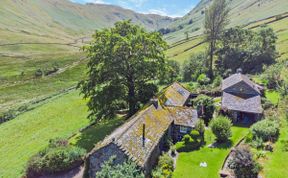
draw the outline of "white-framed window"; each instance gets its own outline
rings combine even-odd
[[[185,133],[186,134],[188,130],[188,128],[183,126],[180,126],[180,133]]]

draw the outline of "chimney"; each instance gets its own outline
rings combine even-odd
[[[155,108],[158,109],[158,98],[154,97],[155,98],[151,99],[151,101]]]
[[[145,147],[145,127],[146,127],[144,122],[143,124],[142,137],[142,146]]]
[[[242,69],[240,68],[237,69],[237,74],[242,74]]]

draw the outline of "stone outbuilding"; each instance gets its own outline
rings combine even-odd
[[[190,96],[190,92],[178,83],[173,83],[170,87],[165,88],[159,100],[154,98],[150,105],[143,110],[140,111],[133,116],[124,124],[118,128],[101,142],[97,144],[93,150],[89,153],[88,158],[89,177],[95,177],[95,173],[100,170],[104,162],[109,160],[110,156],[116,156],[115,164],[120,164],[129,159],[135,162],[143,171],[146,176],[149,176],[154,166],[157,162],[159,156],[164,148],[164,143],[167,136],[171,137],[175,140],[181,139],[183,135],[187,134],[191,130],[193,129],[198,118],[196,110],[185,105]]]
[[[263,111],[261,103],[261,94],[260,90],[259,85],[257,85],[253,82],[245,75],[239,72],[223,80],[222,85],[222,102],[221,106],[222,110],[226,113],[231,117],[232,117],[234,122],[247,123],[252,123],[260,119],[262,116]]]

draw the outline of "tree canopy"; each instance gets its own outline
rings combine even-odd
[[[98,29],[93,36],[92,42],[88,45],[83,47],[89,59],[87,66],[88,68],[88,78],[82,81],[77,85],[83,95],[84,93],[84,98],[88,98],[88,105],[90,112],[90,118],[94,118],[101,119],[108,116],[113,116],[118,109],[123,109],[128,105],[130,115],[135,113],[139,104],[143,101],[147,101],[147,99],[143,99],[142,93],[148,88],[152,93],[147,94],[146,97],[150,97],[154,95],[156,91],[151,86],[151,80],[156,80],[160,72],[164,70],[165,60],[165,56],[163,51],[167,48],[167,44],[162,38],[161,34],[157,32],[147,32],[142,28],[136,25],[134,25],[129,21],[123,21],[121,22],[117,22],[113,28],[106,29],[99,31]]]
[[[277,54],[275,45],[277,37],[271,28],[263,27],[258,31],[254,31],[247,29],[242,29],[239,27],[235,27],[237,28],[232,28],[225,31],[222,36],[219,44],[219,48],[217,52],[218,59],[216,62],[216,67],[219,73],[223,75],[227,73],[227,71],[234,72],[241,67],[244,73],[255,73],[262,72],[264,65],[270,65],[275,62],[275,59]]]

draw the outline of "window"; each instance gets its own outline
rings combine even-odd
[[[180,127],[180,133],[187,133],[188,129],[187,127],[181,126]]]

